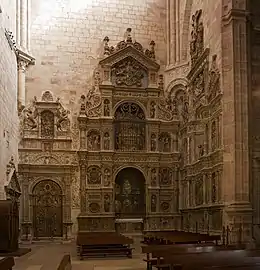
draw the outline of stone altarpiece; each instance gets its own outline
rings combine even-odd
[[[223,205],[221,194],[221,187],[223,167],[223,151],[221,135],[222,117],[222,110],[221,103],[222,95],[220,87],[220,73],[217,64],[217,55],[210,56],[210,52],[208,48],[204,48],[204,32],[202,16],[202,11],[198,10],[192,17],[190,51],[190,71],[187,76],[187,83],[183,89],[185,90],[173,90],[171,94],[176,103],[178,108],[182,108],[180,115],[180,124],[179,134],[181,142],[181,164],[180,197],[181,227],[185,230],[192,231],[218,233],[222,231]]]
[[[19,146],[19,177],[22,191],[21,210],[21,215],[22,235],[31,235],[35,238],[46,237],[62,237],[70,233],[71,221],[71,210],[73,202],[71,196],[74,178],[77,174],[77,156],[72,147],[72,135],[70,121],[70,112],[63,107],[59,99],[55,100],[51,92],[47,91],[42,94],[40,101],[35,97],[33,101],[23,110],[20,116],[20,132],[21,138]]]
[[[94,73],[94,85],[87,95],[81,97],[81,110],[78,118],[80,133],[80,149],[78,153],[80,170],[80,191],[81,213],[78,218],[79,230],[99,231],[106,230],[114,231],[116,226],[121,231],[131,231],[140,229],[139,225],[129,225],[133,220],[140,219],[145,229],[165,229],[177,226],[179,221],[178,210],[178,194],[179,157],[177,136],[178,122],[174,106],[172,106],[170,100],[164,96],[163,87],[163,76],[159,73],[160,65],[156,62],[155,49],[155,43],[151,40],[150,48],[145,50],[141,44],[133,40],[130,27],[126,32],[124,40],[120,42],[114,47],[109,44],[109,37],[104,37],[104,53],[103,57]],[[118,222],[118,226],[114,225]]]

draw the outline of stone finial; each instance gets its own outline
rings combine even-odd
[[[132,29],[131,28],[127,28],[126,32],[125,33],[125,41],[128,43],[132,43],[132,33],[131,35]]]
[[[153,59],[155,59],[155,42],[152,40],[149,45],[150,45],[150,48],[145,51],[145,55],[150,58]]]

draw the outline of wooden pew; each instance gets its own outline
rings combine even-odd
[[[71,259],[71,258],[69,254],[65,254],[67,255],[64,255],[57,269],[58,270],[72,270]]]
[[[122,255],[126,256],[130,258],[132,257],[132,251],[131,244],[133,244],[133,240],[123,235],[113,232],[108,233],[106,232],[91,233],[87,232],[79,232],[77,238],[78,253],[82,261],[86,257],[95,257],[102,256],[104,257],[113,255],[114,256],[118,256]]]
[[[185,243],[190,242],[188,243],[205,242],[211,242],[215,241],[218,245],[218,241],[222,239],[220,235],[213,235],[203,234],[188,232],[172,230],[170,231],[153,231],[145,232],[144,235],[144,239],[143,243],[148,244],[156,243],[158,244],[162,244]]]
[[[224,269],[229,267],[233,269],[244,267],[253,267],[260,266],[260,250],[233,250],[230,248],[223,247],[223,249],[220,247],[211,247],[211,250],[207,249],[207,247],[197,249],[197,251],[194,249],[198,248],[196,247],[192,250],[185,250],[185,248],[177,250],[158,250],[153,253],[158,259],[157,264],[154,266],[158,269],[175,269],[176,267],[179,269],[209,269],[214,266],[215,267],[219,267]],[[163,257],[163,262],[159,262],[161,257]]]
[[[14,265],[15,265],[14,258],[12,257],[6,257],[1,259],[0,260],[0,269],[3,270],[12,270]]]

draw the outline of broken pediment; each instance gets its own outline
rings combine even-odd
[[[145,50],[141,44],[133,40],[131,32],[131,28],[128,28],[125,34],[124,40],[119,42],[116,46],[109,46],[109,38],[105,36],[104,43],[104,50],[103,54],[104,58],[99,62],[99,66],[103,71],[103,84],[111,84],[117,87],[138,87],[136,88],[144,87],[142,88],[151,87],[157,85],[158,75],[157,73],[161,66],[156,62],[155,58],[155,42],[153,41],[150,42],[150,48]]]

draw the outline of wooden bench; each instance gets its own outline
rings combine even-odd
[[[64,255],[57,269],[58,270],[71,270],[72,268],[71,262],[71,258],[69,254],[65,255]]]
[[[132,249],[130,245],[133,244],[133,240],[123,235],[113,232],[108,233],[106,232],[91,233],[87,232],[79,232],[77,238],[78,253],[82,261],[84,257],[96,257],[103,256],[101,257],[112,256],[126,256],[132,259]]]
[[[12,270],[14,265],[15,265],[14,258],[12,257],[6,257],[1,259],[0,260],[0,269],[3,270]]]
[[[176,267],[179,269],[207,269],[219,267],[219,269],[237,268],[244,269],[240,267],[255,267],[252,269],[257,269],[256,266],[260,267],[260,250],[233,250],[225,248],[221,249],[220,247],[211,247],[211,250],[206,250],[206,246],[204,250],[200,248],[196,250],[192,250],[192,254],[188,248],[185,252],[185,249],[173,250],[160,250],[154,251],[154,255],[158,258],[157,264],[154,266],[158,269],[176,269]],[[162,256],[163,258],[163,262],[159,261]]]
[[[144,233],[144,241],[141,243],[148,244],[163,244],[184,243],[188,243],[207,242],[215,242],[217,245],[219,240],[221,240],[221,236],[219,235],[213,235],[203,234],[188,232],[172,230],[170,231],[149,231]]]

